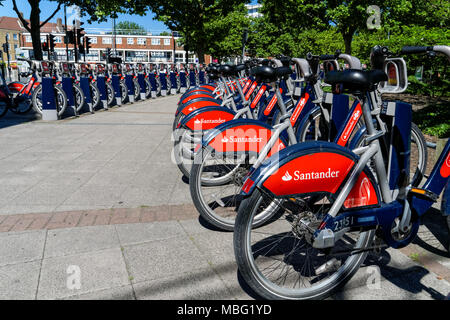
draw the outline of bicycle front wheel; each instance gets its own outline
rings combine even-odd
[[[206,149],[201,152],[196,154],[191,168],[189,181],[191,197],[197,210],[204,219],[211,225],[225,231],[233,231],[235,224],[236,215],[243,198],[240,194],[244,179],[251,167],[249,155],[245,154],[217,154],[211,149]],[[274,202],[258,212],[257,217],[253,222],[253,227],[259,226],[272,217],[280,208],[278,202]]]
[[[56,97],[56,105],[58,116],[62,116],[67,106],[67,97],[63,89],[59,86],[55,86],[54,89],[55,89]],[[42,115],[43,112],[42,107],[42,85],[38,85],[35,89],[32,95],[32,99],[33,107],[35,111]]]
[[[358,269],[367,256],[367,252],[352,253],[352,251],[366,248],[372,244],[374,236],[374,231],[362,231],[347,232],[336,244],[333,248],[325,250],[315,249],[311,244],[313,231],[317,229],[322,219],[334,201],[326,195],[319,197],[303,196],[284,202],[282,214],[275,215],[270,221],[260,228],[253,228],[254,220],[261,207],[265,207],[275,200],[258,189],[242,202],[237,216],[234,234],[234,250],[239,270],[248,285],[260,296],[267,299],[322,299],[327,297],[347,282]]]

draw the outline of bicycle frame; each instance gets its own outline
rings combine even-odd
[[[373,123],[373,116],[381,123],[379,116],[382,108],[376,108],[377,104],[372,94],[359,99],[367,129],[366,145],[351,152],[335,144],[324,142],[308,142],[282,150],[276,159],[271,159],[252,172],[245,181],[241,191],[241,195],[250,195],[255,187],[276,198],[285,198],[294,197],[296,193],[301,193],[298,184],[287,189],[282,184],[294,180],[288,169],[301,167],[299,159],[315,159],[328,150],[328,161],[334,162],[323,166],[329,168],[331,175],[341,173],[341,180],[337,183],[327,186],[325,181],[319,182],[322,186],[312,192],[318,191],[336,195],[333,204],[315,233],[314,248],[328,248],[334,246],[335,242],[348,231],[359,228],[374,229],[380,227],[383,238],[388,245],[395,248],[403,247],[410,243],[417,233],[420,217],[427,211],[446,185],[450,172],[450,142],[447,143],[429,178],[422,189],[412,189],[403,181],[400,185],[396,184],[402,170],[406,170],[409,166],[409,134],[411,127],[410,109],[406,111],[399,107],[393,109],[393,102],[386,102],[384,113],[394,115],[399,119],[399,112],[409,115],[398,121],[394,120],[395,125],[404,124],[393,132],[408,143],[400,144],[400,150],[390,150],[390,165],[388,172],[384,163],[380,141],[385,132],[376,130]],[[374,162],[378,183],[375,182],[366,166],[372,158]],[[406,233],[403,237],[395,236],[392,231],[395,225]],[[394,202],[392,189],[399,193]],[[333,163],[347,161],[345,165]],[[332,171],[340,165],[340,171]],[[359,201],[365,196],[365,202]],[[397,159],[400,154],[404,159]],[[387,171],[391,176],[388,180]],[[397,218],[401,223],[396,223]]]

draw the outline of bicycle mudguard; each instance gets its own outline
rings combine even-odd
[[[358,156],[346,148],[337,145],[333,143],[316,141],[301,143],[287,147],[274,156],[268,159],[246,179],[240,194],[249,195],[257,187],[277,198],[291,197],[302,194],[328,193],[333,196],[337,194],[346,181],[349,174],[358,160]],[[344,202],[344,208],[350,208],[379,206],[381,198],[374,178],[370,170],[366,167],[361,173],[357,181]]]
[[[194,94],[201,93],[210,93],[210,95],[213,91],[207,89],[199,88],[194,88],[187,91],[180,97],[180,101],[189,96]]]
[[[184,104],[192,100],[200,98],[214,98],[214,95],[205,91],[197,91],[180,100],[180,104]]]
[[[214,106],[197,109],[183,118],[179,125],[179,127],[187,128],[193,131],[198,131],[208,130],[212,129],[225,122],[232,120],[235,116],[235,112],[227,108]]]
[[[181,97],[183,99],[188,96],[197,92],[199,93],[203,92],[207,93],[211,93],[217,88],[213,87],[212,87],[213,89],[208,88],[204,87],[194,87],[196,88],[191,88],[184,93],[183,94]]]
[[[217,127],[206,134],[202,141],[203,147],[213,148],[217,154],[218,153],[250,152],[259,153],[267,143],[272,135],[272,127],[260,121],[251,119],[235,119],[222,124]],[[268,155],[270,156],[276,153],[287,145],[283,138],[278,138]]]
[[[25,85],[23,83],[17,82],[11,82],[10,84],[9,82],[7,86],[10,92],[19,92],[23,89]]]
[[[205,98],[200,98],[202,99],[197,99],[190,101],[187,103],[179,106],[178,109],[178,114],[180,112],[186,115],[193,111],[206,106],[221,106],[221,101],[219,101],[215,99]]]

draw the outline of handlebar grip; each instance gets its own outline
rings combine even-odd
[[[405,46],[401,49],[400,54],[416,54],[425,53],[428,51],[432,51],[434,47],[430,46]]]
[[[335,60],[336,58],[336,57],[333,53],[333,55],[328,54],[326,55],[320,55],[319,58],[321,60]]]

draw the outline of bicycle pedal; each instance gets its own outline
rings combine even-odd
[[[424,198],[427,200],[431,201],[436,202],[439,196],[435,193],[431,191],[425,189],[419,188],[414,188],[416,187],[410,189],[412,190],[409,191],[410,195],[411,193],[419,197]]]

